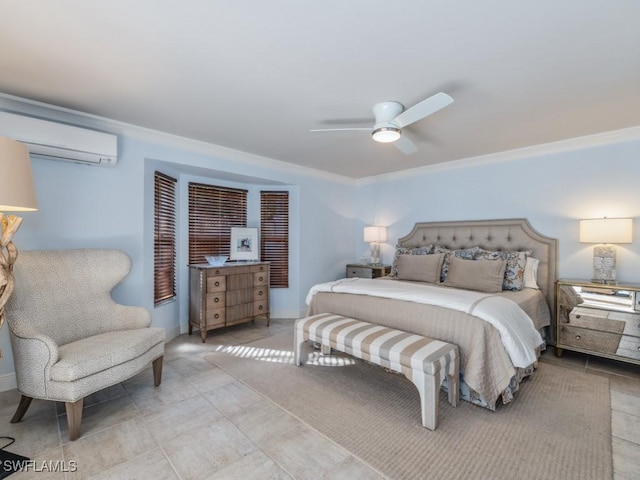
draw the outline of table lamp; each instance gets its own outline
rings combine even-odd
[[[380,242],[385,242],[387,238],[387,234],[386,227],[378,226],[369,226],[364,228],[364,241],[370,243],[371,259],[371,265],[375,266],[380,265]]]
[[[592,282],[596,283],[611,284],[616,284],[616,253],[614,244],[625,243],[632,243],[632,218],[605,218],[580,220],[579,242],[584,243],[592,243],[601,244],[594,247],[593,258],[593,275]]]

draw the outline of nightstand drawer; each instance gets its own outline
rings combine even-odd
[[[621,321],[625,322],[624,334],[637,337],[640,337],[640,314],[636,313],[616,312],[610,312],[608,319]]]
[[[373,278],[373,269],[366,267],[362,267],[348,266],[347,269],[346,276],[349,278],[357,277],[360,278]]]
[[[559,337],[558,342],[561,346],[574,347],[584,350],[595,352],[610,354],[616,354],[619,347],[622,335],[613,333],[577,327],[573,327],[565,324],[559,327]]]
[[[617,355],[633,359],[640,360],[640,337],[635,337],[631,336],[623,335],[621,340],[617,351]]]
[[[569,324],[575,327],[579,327],[606,332],[621,334],[624,332],[625,326],[625,322],[620,320],[611,319],[611,312],[592,308],[576,307],[569,313]]]

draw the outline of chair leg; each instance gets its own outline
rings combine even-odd
[[[83,407],[83,403],[84,399],[83,398],[75,402],[66,402],[65,405],[67,416],[68,421],[69,437],[71,441],[75,440],[80,436]]]
[[[33,399],[34,398],[22,395],[18,406],[14,415],[10,421],[10,423],[18,423],[23,417],[27,411]]]
[[[152,362],[154,381],[154,383],[156,387],[160,385],[161,383],[162,376],[163,360],[163,356],[160,356]]]

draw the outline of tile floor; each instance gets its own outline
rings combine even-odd
[[[274,319],[268,329],[260,319],[254,324],[233,327],[211,334],[204,345],[198,335],[182,335],[167,344],[162,386],[154,388],[150,368],[128,381],[100,392],[86,399],[80,440],[68,443],[67,424],[63,405],[35,400],[21,423],[8,423],[20,398],[16,390],[0,393],[0,435],[15,437],[17,441],[6,449],[35,459],[28,471],[11,475],[10,479],[155,479],[209,480],[220,479],[375,479],[384,477],[338,446],[243,385],[203,358],[218,345],[242,344],[292,328],[292,320]],[[610,377],[611,388],[614,476],[616,480],[640,479],[640,367],[594,358],[571,352],[559,359],[548,350],[542,357],[543,361]]]

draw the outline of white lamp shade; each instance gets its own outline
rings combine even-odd
[[[4,137],[0,137],[0,211],[32,211],[37,210],[37,202],[33,182],[30,156],[26,146],[20,142]]]
[[[580,220],[580,226],[579,241],[582,243],[596,243],[605,244],[632,243],[632,218],[601,218],[599,219],[590,219]]]
[[[385,242],[387,238],[387,234],[386,227],[376,226],[370,226],[364,228],[364,242]]]

